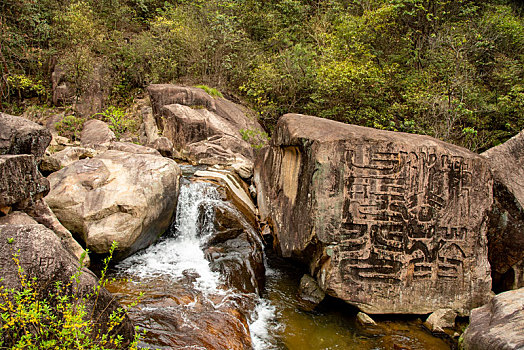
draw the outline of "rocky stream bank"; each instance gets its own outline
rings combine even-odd
[[[102,302],[95,303],[102,328],[109,311],[132,302],[141,292],[145,295],[116,331],[131,340],[134,324],[148,331],[141,344],[156,348],[243,349],[313,349],[348,348],[445,349],[459,345],[467,349],[524,349],[524,133],[480,155],[426,136],[389,132],[344,124],[304,115],[283,115],[269,141],[263,137],[263,130],[249,110],[225,99],[210,96],[200,89],[170,85],[152,85],[139,113],[141,122],[139,135],[118,139],[106,123],[93,118],[85,123],[77,143],[59,136],[55,127],[61,116],[53,116],[42,126],[23,118],[0,114],[0,261],[2,285],[18,289],[17,269],[11,258],[13,248],[21,250],[20,262],[30,276],[37,277],[42,289],[57,279],[66,282],[75,272],[81,255],[87,247],[95,266],[116,240],[118,244],[111,273],[117,280],[102,291]],[[85,267],[81,283],[87,290],[97,283],[96,276]],[[464,336],[461,327],[470,321]]]

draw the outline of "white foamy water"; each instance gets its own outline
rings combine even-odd
[[[126,259],[118,264],[117,268],[124,273],[140,278],[143,282],[150,278],[161,276],[167,276],[176,280],[182,278],[188,273],[198,275],[194,287],[205,294],[214,294],[235,293],[231,290],[227,291],[217,288],[220,284],[220,277],[219,273],[211,271],[209,263],[205,258],[201,246],[208,236],[214,233],[213,217],[214,213],[213,206],[223,206],[224,202],[214,186],[204,182],[188,182],[181,185],[175,222],[172,226],[170,236],[150,247]],[[271,324],[275,317],[275,307],[267,300],[257,298],[257,305],[251,317],[252,321],[249,325],[254,350],[266,350],[275,349],[273,333],[275,327]]]
[[[139,253],[132,256],[120,263],[118,267],[122,269],[127,273],[145,279],[157,276],[166,275],[175,279],[183,278],[185,273],[198,274],[194,288],[206,293],[221,293],[217,288],[220,277],[218,273],[211,271],[208,263],[201,248],[201,241],[214,230],[212,217],[213,213],[212,206],[221,202],[219,194],[212,185],[202,182],[192,182],[181,185],[175,223],[171,229],[171,236]],[[203,222],[208,224],[204,227],[200,227],[199,222],[201,210],[206,218]]]

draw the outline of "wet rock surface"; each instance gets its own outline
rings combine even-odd
[[[325,297],[325,293],[320,287],[314,278],[306,274],[301,278],[299,286],[298,294],[298,298],[300,302],[302,309],[309,311],[313,310]]]
[[[488,232],[489,245],[488,249],[495,291],[501,291],[516,288],[524,287],[524,282],[518,278],[518,263],[524,263],[524,131],[523,131],[503,144],[490,149],[482,154],[488,159],[494,175],[494,186],[493,190],[494,200],[493,210],[490,214],[490,220]]]
[[[63,286],[71,288],[70,279],[77,271],[79,263],[75,257],[62,247],[62,243],[55,233],[42,225],[29,223],[26,216],[22,226],[4,221],[0,226],[0,274],[2,278],[0,284],[10,288],[19,289],[21,288],[17,265],[13,261],[13,254],[17,252],[20,265],[29,279],[36,277],[37,287],[40,296],[46,296],[55,292],[54,287],[56,282],[61,282]],[[111,313],[121,306],[105,288],[101,288],[99,296],[96,301],[93,297],[87,303],[87,314],[94,317],[103,334],[107,328]],[[89,269],[83,268],[77,285],[80,295],[93,292],[93,288],[97,283],[97,278]],[[134,328],[129,319],[125,318],[124,323],[116,329],[116,333],[122,335],[125,341],[130,342],[134,334]],[[16,223],[21,223],[19,214]],[[66,291],[71,294],[72,289]]]
[[[168,228],[173,216],[178,192],[180,169],[174,161],[163,157],[147,154],[138,154],[111,150],[105,152],[94,158],[78,161],[50,175],[51,190],[45,199],[62,224],[83,241],[91,251],[102,254],[108,252],[113,240],[118,241],[117,258],[122,258],[151,244]]]
[[[214,219],[212,224],[215,232],[211,235],[207,237],[203,247],[206,254],[206,258],[210,263],[211,270],[220,273],[228,287],[237,289],[243,293],[255,293],[259,294],[263,291],[265,271],[264,265],[263,244],[255,231],[246,220],[226,206],[215,206],[209,209],[214,211]],[[201,215],[200,222],[202,226],[207,225],[205,217]]]
[[[465,350],[478,350],[491,349],[495,350],[524,349],[524,288],[521,289],[505,292],[496,296],[487,304],[479,308],[472,310],[470,318],[470,324],[463,336],[464,341],[463,344]]]
[[[272,223],[276,248],[283,256],[301,259],[321,286],[329,295],[342,299],[368,313],[428,313],[440,308],[451,308],[463,314],[487,301],[491,287],[490,268],[487,259],[487,213],[492,203],[492,180],[487,160],[465,149],[424,136],[389,132],[349,125],[304,115],[286,115],[279,120],[269,148],[257,158],[254,180],[257,186],[260,220]]]

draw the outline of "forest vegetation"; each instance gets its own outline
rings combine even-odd
[[[343,122],[390,130],[427,134],[480,152],[504,141],[524,128],[524,4],[515,0],[267,0],[263,1],[249,0],[3,0],[0,4],[0,110],[19,115],[30,105],[51,106],[51,74],[57,65],[64,68],[79,97],[99,72],[94,67],[106,67],[104,79],[111,85],[110,104],[116,106],[128,105],[150,83],[204,84],[215,88],[227,98],[244,102],[256,110],[264,127],[270,132],[281,114],[290,112],[310,114]]]

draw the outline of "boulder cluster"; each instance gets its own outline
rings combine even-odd
[[[9,263],[11,250],[21,249],[21,261],[43,281],[66,280],[74,273],[85,248],[96,258],[108,253],[113,241],[119,242],[114,258],[122,259],[152,244],[168,229],[174,218],[182,171],[174,159],[211,167],[194,173],[195,178],[217,184],[241,213],[241,217],[218,207],[214,208],[216,233],[203,248],[213,270],[225,276],[228,286],[244,293],[261,293],[264,284],[263,239],[271,242],[279,255],[301,262],[310,272],[302,278],[299,297],[306,310],[313,310],[328,294],[360,309],[359,320],[364,324],[375,324],[367,314],[432,314],[424,324],[433,332],[444,332],[455,325],[455,316],[470,316],[471,324],[462,339],[465,349],[517,349],[524,345],[524,132],[480,155],[427,136],[375,130],[304,115],[290,114],[281,117],[269,143],[253,112],[224,98],[212,97],[202,89],[164,84],[149,86],[150,105],[143,106],[137,143],[119,141],[105,122],[93,118],[84,123],[78,143],[59,136],[54,128],[55,118],[44,127],[21,117],[0,114],[0,266],[6,279],[0,282],[12,287],[16,285],[16,272]],[[83,286],[96,284],[96,277],[84,267]],[[250,346],[248,330],[243,329],[239,347]],[[105,304],[109,309],[119,306],[104,289]],[[121,331],[129,338],[133,333],[130,321]]]

